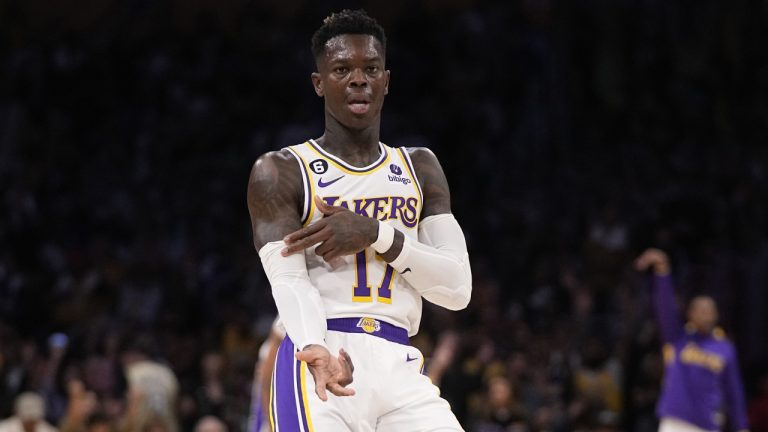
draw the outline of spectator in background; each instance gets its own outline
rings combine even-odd
[[[21,394],[16,398],[15,405],[15,416],[0,422],[0,432],[56,432],[57,429],[45,421],[45,404],[44,400],[39,394],[31,392],[26,392]]]
[[[768,375],[764,375],[759,379],[758,386],[758,395],[749,405],[748,411],[750,424],[753,432],[768,432]]]
[[[220,352],[214,351],[209,351],[204,354],[201,363],[202,381],[200,387],[196,391],[196,395],[197,405],[200,415],[209,415],[222,416],[227,392],[223,377],[223,371],[225,364],[224,356]]]
[[[575,419],[584,418],[589,425],[604,424],[603,419],[618,419],[622,407],[621,394],[621,367],[617,359],[610,357],[610,353],[604,343],[596,338],[590,338],[584,346],[579,367],[574,372],[573,380],[575,397],[571,405],[571,414]]]
[[[2,381],[0,384],[0,409],[2,413],[8,413],[12,412],[15,396],[29,386],[36,362],[37,350],[34,343],[27,341],[22,341],[9,331],[7,336],[0,341],[0,378]]]
[[[178,428],[176,416],[176,402],[179,385],[174,372],[167,366],[159,362],[152,360],[146,355],[146,351],[137,345],[123,353],[122,359],[128,382],[128,408],[121,430],[127,432],[151,430],[170,432],[176,432]]]
[[[440,386],[443,375],[453,362],[460,343],[459,337],[455,332],[447,331],[440,335],[437,346],[432,355],[429,363],[429,367],[424,370],[427,375],[436,386]]]
[[[195,428],[194,432],[228,432],[227,426],[219,419],[213,416],[206,416],[199,420]]]
[[[634,263],[638,271],[653,270],[653,304],[664,344],[663,350],[666,367],[663,388],[656,412],[661,417],[660,432],[702,432],[722,429],[724,423],[719,410],[725,405],[732,430],[742,431],[748,429],[744,396],[735,348],[725,337],[723,331],[716,327],[718,317],[716,305],[711,297],[703,296],[694,297],[687,308],[688,322],[684,327],[679,318],[672,282],[669,258],[662,250],[652,248],[645,251]]]
[[[480,421],[474,425],[474,430],[485,432],[502,431],[510,431],[521,432],[528,431],[526,411],[516,399],[512,384],[506,376],[500,375],[489,377],[487,385],[487,391],[480,409]]]
[[[114,430],[112,423],[109,418],[105,415],[101,413],[95,413],[88,418],[86,425],[86,432],[113,432]]]
[[[95,394],[86,390],[82,381],[77,380],[73,380],[67,383],[68,399],[66,414],[60,423],[60,432],[85,432],[89,430],[88,425],[88,420],[97,407],[97,402]]]
[[[41,360],[36,372],[36,381],[33,385],[34,389],[40,392],[47,404],[46,412],[49,418],[59,418],[64,414],[66,407],[67,395],[60,392],[57,383],[63,364],[63,362],[69,348],[69,337],[62,333],[54,333],[49,337],[47,342],[48,354],[44,360]]]

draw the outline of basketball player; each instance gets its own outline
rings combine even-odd
[[[390,72],[385,69],[386,41],[383,29],[363,11],[343,11],[329,16],[311,38],[317,71],[310,76],[316,94],[324,99],[325,131],[321,137],[259,157],[252,170],[247,194],[254,243],[271,284],[273,296],[287,335],[278,351],[272,381],[270,417],[277,432],[310,431],[462,431],[447,402],[439,397],[439,390],[422,374],[423,354],[409,344],[409,337],[418,332],[423,299],[452,310],[465,308],[471,297],[471,275],[463,232],[451,213],[448,183],[434,154],[425,148],[392,148],[379,141],[381,109],[389,88]],[[354,390],[343,370],[352,366],[346,350],[354,361]]]
[[[721,430],[724,420],[721,408],[725,408],[733,431],[747,430],[747,419],[743,391],[735,348],[725,337],[723,331],[716,327],[718,315],[715,303],[710,296],[698,296],[692,299],[687,310],[688,323],[684,326],[679,320],[671,277],[669,260],[666,254],[658,249],[647,249],[635,262],[636,270],[643,271],[653,269],[653,304],[664,344],[663,351],[666,366],[662,392],[657,408],[657,413],[660,417],[660,432],[700,432]]]

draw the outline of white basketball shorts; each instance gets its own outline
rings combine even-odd
[[[315,393],[313,378],[305,363],[295,360],[296,347],[287,336],[279,348],[273,373],[270,403],[270,420],[276,432],[412,432],[463,431],[448,403],[439,396],[439,390],[423,372],[424,357],[419,350],[409,345],[407,330],[370,318],[342,318],[328,320],[327,344],[333,356],[342,348],[348,352],[354,365],[353,382],[350,386],[357,392],[354,396],[340,397],[328,393],[329,400],[323,403]]]
[[[709,431],[687,422],[673,417],[662,417],[660,423],[659,432],[717,432],[715,431]]]

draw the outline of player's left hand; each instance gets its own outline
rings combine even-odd
[[[340,349],[338,358],[334,356],[324,347],[317,345],[309,345],[295,355],[297,360],[307,363],[307,366],[315,381],[315,392],[322,401],[328,401],[328,391],[337,396],[353,396],[356,391],[346,386],[352,383],[353,366],[349,355],[342,349]]]
[[[304,250],[321,242],[314,252],[327,262],[331,262],[335,258],[347,255],[352,255],[361,251],[372,244],[378,236],[378,221],[372,218],[359,215],[343,207],[329,205],[319,197],[315,195],[314,200],[316,207],[326,216],[316,223],[287,235],[284,239],[287,247],[282,250],[282,255],[287,256]]]

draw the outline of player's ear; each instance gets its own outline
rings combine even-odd
[[[385,73],[385,87],[384,94],[387,95],[388,93],[390,78],[390,70],[386,70]]]
[[[314,89],[316,93],[319,97],[324,97],[323,83],[319,72],[314,72],[311,74],[311,78],[313,85]]]

